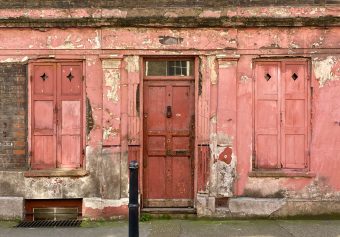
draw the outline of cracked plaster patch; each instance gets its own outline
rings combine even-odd
[[[337,80],[340,78],[338,77],[333,74],[332,69],[336,63],[336,59],[332,56],[328,56],[326,59],[322,60],[320,60],[317,58],[313,60],[313,67],[314,73],[316,78],[319,82],[320,87],[322,87],[328,82],[326,81]]]
[[[113,69],[104,69],[104,73],[105,85],[111,89],[108,89],[107,92],[107,96],[108,100],[110,100],[116,103],[119,101],[119,94],[118,94],[120,86],[119,84],[120,80],[120,76],[118,71]]]
[[[127,63],[126,70],[129,72],[139,72],[139,56],[129,56],[125,58],[125,60]]]

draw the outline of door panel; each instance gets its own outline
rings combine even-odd
[[[61,91],[63,96],[70,95],[76,95],[80,96],[82,93],[82,70],[80,65],[62,65],[61,68]]]
[[[31,164],[32,168],[37,169],[45,169],[54,168],[55,166],[56,159],[55,150],[55,136],[51,135],[34,135],[33,150],[33,155]]]
[[[61,159],[59,165],[59,167],[63,167],[74,168],[80,167],[80,159],[81,155],[80,148],[79,144],[81,143],[80,138],[80,136],[64,135],[61,138],[61,150],[60,148],[61,154]]]
[[[60,85],[61,85],[58,89],[58,93],[57,102],[61,112],[59,114],[58,139],[58,167],[77,168],[81,166],[82,132],[82,73],[81,65],[72,63],[63,63],[59,65]]]
[[[54,102],[53,100],[49,101],[47,100],[45,101],[39,100],[35,101],[34,102],[34,118],[35,132],[38,132],[43,130],[48,133],[49,131],[51,135],[54,133]]]
[[[60,151],[61,153],[61,157],[58,166],[61,167],[79,167],[81,154],[80,153],[81,135],[80,137],[81,131],[81,120],[80,101],[61,101],[62,109],[61,128],[59,138],[61,141],[61,147]]]
[[[257,168],[277,168],[280,166],[279,157],[279,123],[280,119],[279,102],[279,63],[262,63],[257,66],[256,70],[255,93],[255,144]]]
[[[55,93],[55,65],[51,64],[49,65],[44,64],[46,65],[38,65],[34,66],[33,71],[33,81],[32,85],[33,89],[33,96],[37,97],[38,96],[49,96],[54,97]]]
[[[56,159],[56,123],[55,125],[56,117],[55,101],[56,95],[55,91],[56,87],[56,80],[55,65],[51,64],[42,64],[33,66],[32,85],[32,109],[31,113],[33,117],[32,120],[32,154],[31,165],[33,169],[46,169],[55,167]]]
[[[144,181],[143,204],[146,207],[169,207],[192,206],[193,191],[192,166],[192,152],[194,112],[194,81],[159,81],[154,80],[152,81],[145,81],[144,86]]]
[[[284,157],[284,166],[287,168],[306,168],[306,151],[308,150],[307,143],[307,121],[308,107],[307,100],[308,96],[307,91],[308,85],[306,75],[306,63],[284,63],[283,66],[284,71],[283,90],[282,110],[284,115],[283,117],[281,133],[282,135],[282,157]]]
[[[164,156],[150,156],[152,155],[148,156],[148,161],[145,172],[146,176],[146,181],[148,189],[147,192],[147,196],[148,198],[159,199],[164,198],[166,195],[166,190],[165,186],[166,178],[165,173],[166,163],[165,165],[166,160]]]

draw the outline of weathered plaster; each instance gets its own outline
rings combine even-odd
[[[127,205],[129,201],[128,198],[124,198],[117,200],[110,199],[94,198],[84,198],[83,203],[84,201],[83,205],[87,208],[98,209],[102,209],[106,207],[119,207],[125,205]]]
[[[326,56],[328,57],[324,59],[314,58],[312,64],[313,62],[313,68],[316,79],[319,81],[320,87],[323,87],[328,81],[335,80],[339,80],[340,78],[340,77],[334,75],[334,73],[332,70],[337,61],[335,57],[333,56]]]
[[[113,102],[116,103],[119,101],[119,97],[120,81],[120,75],[118,71],[113,69],[103,69],[104,75],[105,85],[110,88],[107,92],[107,98]]]
[[[129,57],[125,57],[125,59],[123,60],[125,60],[127,64],[126,63],[126,68],[127,72],[131,73],[134,72],[138,72],[140,71],[139,66],[139,56],[127,56]]]
[[[229,164],[228,164],[222,160],[218,160],[220,156],[228,146],[232,146],[233,138],[227,135],[219,133],[219,134],[211,132],[210,135],[210,143],[209,145],[211,153],[210,155],[211,159],[210,164],[210,172],[209,187],[210,195],[217,197],[218,196],[229,197],[233,196],[233,191],[235,175],[236,164],[236,158],[234,154],[232,154],[231,160]],[[214,126],[216,123],[216,117],[212,117],[210,120],[211,126]],[[218,144],[218,137],[224,143],[222,144]]]
[[[111,128],[113,127],[109,127],[107,128],[103,128],[103,139],[105,140],[109,139],[110,136],[114,137],[119,135],[119,132],[121,132],[117,129]]]
[[[217,80],[216,65],[216,56],[208,56],[207,59],[207,66],[210,70],[210,78],[211,84],[216,84],[218,79]]]

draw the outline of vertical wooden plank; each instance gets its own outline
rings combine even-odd
[[[199,67],[200,69],[198,81],[198,95],[197,124],[198,124],[197,131],[197,143],[200,144],[209,144],[209,130],[210,108],[210,76],[208,75],[207,62],[207,57],[205,56],[201,56],[200,59]]]
[[[306,158],[308,147],[308,139],[307,135],[308,123],[308,81],[306,73],[306,68],[307,66],[305,62],[300,62],[294,61],[292,62],[287,62],[283,63],[282,98],[282,112],[283,116],[282,120],[281,131],[282,156],[285,168],[306,168]]]
[[[256,161],[257,168],[278,168],[281,166],[280,161],[280,151],[279,134],[280,124],[279,85],[280,78],[279,77],[279,62],[261,62],[256,64],[255,93],[255,139]]]
[[[206,192],[207,185],[209,174],[209,166],[210,154],[210,150],[208,145],[202,145],[198,146],[198,160],[197,171],[198,181],[197,188],[199,192]]]
[[[57,112],[56,107],[56,68],[55,64],[47,63],[45,64],[33,64],[32,87],[32,117],[31,121],[32,125],[32,151],[33,155],[31,161],[31,167],[34,169],[41,169],[56,168],[56,116]]]
[[[58,116],[58,121],[57,125],[58,129],[57,144],[57,167],[74,168],[79,168],[82,164],[82,152],[83,146],[82,142],[83,130],[83,100],[82,63],[59,63],[57,66],[57,73],[58,77],[57,82],[57,94]]]

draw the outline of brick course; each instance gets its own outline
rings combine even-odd
[[[27,167],[27,75],[27,65],[14,63],[2,63],[0,66],[0,170],[19,169],[23,169]]]

